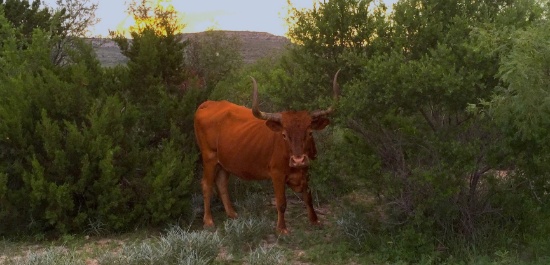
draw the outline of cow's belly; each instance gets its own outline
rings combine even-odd
[[[261,175],[256,173],[248,172],[244,171],[244,172],[231,173],[238,177],[245,180],[260,180],[269,179],[271,178],[267,175]]]
[[[238,177],[248,180],[255,180],[270,179],[269,168],[269,156],[256,150],[240,150],[241,147],[236,147],[230,151],[223,152],[222,150],[218,150],[218,162],[225,170]]]
[[[263,121],[258,121],[254,120],[254,122],[247,122],[223,126],[217,139],[217,156],[219,164],[230,173],[243,179],[250,180],[255,180],[270,179],[269,166],[273,160],[274,144],[273,132],[269,130]]]
[[[270,175],[266,171],[255,168],[254,167],[259,165],[236,165],[232,163],[226,164],[228,163],[224,163],[220,162],[221,167],[231,174],[245,180],[259,180],[270,179]]]

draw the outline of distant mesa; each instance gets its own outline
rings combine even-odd
[[[274,35],[266,32],[240,31],[224,31],[229,37],[237,36],[241,41],[241,47],[240,51],[245,64],[251,64],[262,58],[280,53],[281,53],[290,42],[286,37]],[[127,58],[121,54],[120,50],[115,42],[109,39],[93,38],[89,40],[92,42],[98,58],[103,66],[114,66],[119,64],[123,64],[127,62]],[[198,33],[184,33],[183,35],[184,39],[191,38],[205,34],[205,32],[200,32]]]

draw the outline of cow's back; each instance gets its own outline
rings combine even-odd
[[[195,132],[202,155],[204,159],[216,159],[220,165],[230,172],[244,179],[257,179],[268,178],[267,171],[273,154],[274,144],[274,133],[265,125],[265,121],[255,118],[250,109],[225,101],[207,101],[199,106],[195,115]]]
[[[230,127],[234,127],[247,120],[251,120],[253,117],[250,112],[250,109],[237,105],[227,101],[204,101],[198,108],[195,114],[194,121],[194,126],[197,137],[201,136],[202,137],[206,136],[207,138],[218,139],[219,135],[222,130],[226,130]],[[214,145],[213,141],[211,144]]]
[[[217,134],[217,125],[226,115],[226,113],[239,106],[234,104],[227,101],[205,101],[200,105],[195,113],[194,120],[194,126],[197,138],[199,136]]]

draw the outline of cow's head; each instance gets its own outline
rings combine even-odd
[[[289,166],[293,168],[299,168],[308,167],[310,160],[309,154],[315,154],[315,146],[312,135],[312,131],[324,129],[329,123],[328,115],[334,111],[334,106],[338,100],[339,88],[337,83],[338,71],[335,75],[333,81],[334,102],[332,106],[325,110],[318,110],[310,112],[306,111],[288,111],[273,113],[266,113],[259,110],[258,103],[258,98],[257,83],[253,77],[253,98],[252,111],[255,117],[266,121],[266,125],[273,131],[281,134],[287,145],[289,152]]]

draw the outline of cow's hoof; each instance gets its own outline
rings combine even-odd
[[[216,228],[213,224],[212,226],[203,226],[203,228],[205,231],[212,232],[216,232]]]
[[[215,229],[215,227],[213,221],[209,220],[211,221],[204,221],[203,228],[206,229],[211,230]]]
[[[279,235],[288,235],[290,233],[288,229],[286,228],[277,228],[277,231]]]
[[[238,216],[239,215],[235,212],[231,212],[233,213],[229,213],[227,214],[230,219],[236,219]]]
[[[314,221],[310,221],[310,223],[314,226],[322,227],[324,225],[318,220]]]
[[[316,222],[311,222],[311,224],[314,228],[315,229],[323,229],[324,227],[323,223],[319,221],[314,221]]]

